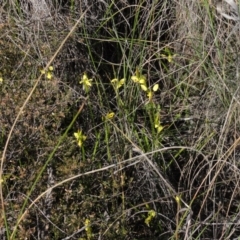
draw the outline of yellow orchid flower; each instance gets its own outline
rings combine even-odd
[[[54,69],[53,66],[49,66],[47,73],[46,72],[44,69],[40,70],[40,73],[46,75],[47,79],[50,80],[52,79],[53,75],[53,73],[52,73]]]
[[[157,133],[160,133],[163,129],[164,128],[161,124],[160,117],[160,113],[157,113],[154,118],[154,126],[156,130],[157,128]]]
[[[140,84],[142,85],[140,85],[142,90],[145,91],[149,90],[148,89],[146,85]]]
[[[155,91],[156,92],[159,88],[159,84],[155,84],[152,89],[153,90],[149,89],[146,90],[148,98],[149,98],[149,101],[151,101],[153,97]]]
[[[157,129],[157,133],[159,133],[163,130],[163,126],[160,124],[155,124],[155,128]]]
[[[83,134],[81,130],[78,130],[78,132],[75,132],[74,135],[77,141],[78,146],[81,147],[82,147],[83,142],[85,141],[87,137]]]
[[[114,118],[115,114],[114,112],[110,112],[108,113],[101,119],[106,120],[110,120]]]
[[[150,210],[148,213],[148,217],[145,219],[145,223],[149,228],[150,224],[150,223],[155,216],[156,216],[156,212],[154,210]]]
[[[156,92],[159,88],[159,84],[155,84],[153,87],[153,91]]]
[[[53,66],[49,66],[49,71],[53,71],[54,70]]]
[[[111,80],[112,86],[113,84],[114,89],[116,89],[116,90],[120,88],[124,85],[125,81],[125,79],[123,78],[119,80],[116,78],[115,78]]]
[[[47,78],[47,79],[51,80],[53,75],[52,74],[51,72],[47,72],[47,76],[46,74]]]
[[[164,50],[165,54],[160,54],[160,56],[167,60],[169,63],[173,62],[173,59],[178,55],[176,54],[172,54],[171,50],[170,49],[166,47]]]
[[[81,77],[81,81],[79,83],[83,85],[83,90],[87,93],[88,93],[92,85],[92,79],[90,79],[88,78],[86,73],[84,73],[82,79]]]
[[[133,79],[133,82],[138,83],[141,85],[146,85],[146,77],[145,76],[140,74],[137,68],[136,71],[136,75],[133,75],[131,78],[132,81]]]

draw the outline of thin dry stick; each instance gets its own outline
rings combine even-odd
[[[6,216],[5,215],[4,201],[2,187],[3,179],[2,174],[3,176],[3,164],[6,157],[6,153],[12,134],[18,120],[19,120],[21,113],[22,115],[23,110],[29,101],[34,92],[38,85],[43,75],[43,73],[41,73],[41,74],[37,80],[28,96],[20,109],[8,135],[8,137],[5,144],[1,160],[0,171],[0,192],[1,204],[2,210],[1,208],[2,217]],[[73,33],[88,10],[88,8],[81,16],[75,24],[62,42],[57,50],[50,60],[47,64],[45,69],[47,70],[54,60],[66,42],[71,35]]]

